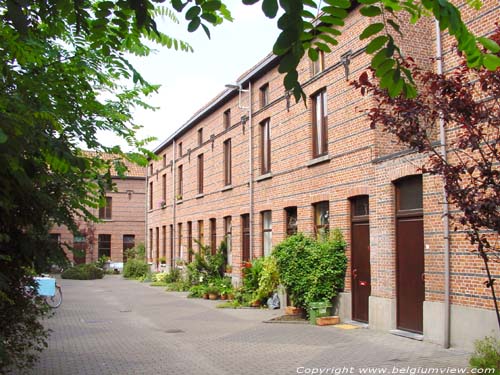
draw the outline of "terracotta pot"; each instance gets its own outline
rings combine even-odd
[[[208,293],[204,293],[203,295],[203,299],[209,299],[209,294]]]
[[[216,300],[218,299],[218,295],[214,293],[209,293],[209,295],[208,295],[210,300]]]
[[[255,300],[257,301],[253,301],[251,304],[251,307],[259,307],[261,306],[261,302],[259,300]]]
[[[232,293],[230,293],[227,295],[228,299],[229,300],[234,300],[234,294]]]
[[[302,308],[293,306],[287,306],[285,309],[285,315],[302,315],[304,311]]]
[[[228,297],[227,294],[221,294],[220,297],[221,300],[227,300]]]
[[[338,316],[329,316],[325,317],[318,317],[316,320],[316,324],[320,326],[329,325],[334,325],[339,324],[340,320]]]

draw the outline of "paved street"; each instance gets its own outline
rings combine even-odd
[[[53,330],[48,348],[43,354],[32,374],[184,374],[188,375],[207,374],[286,374],[307,373],[314,368],[328,368],[331,373],[358,373],[357,368],[373,367],[393,369],[407,367],[465,367],[468,354],[455,350],[445,350],[437,346],[366,329],[347,330],[334,327],[320,327],[303,324],[266,324],[261,322],[279,314],[275,311],[248,309],[215,309],[216,302],[186,298],[186,293],[167,293],[161,288],[156,288],[134,281],[127,281],[118,276],[106,276],[103,280],[87,281],[62,280],[64,303],[46,325]]]

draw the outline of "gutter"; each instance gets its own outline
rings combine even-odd
[[[446,349],[450,348],[450,241],[449,218],[449,210],[448,197],[444,185],[444,177],[443,180],[443,221],[444,231],[443,235],[444,245],[444,328],[443,347]],[[443,74],[442,51],[441,34],[439,21],[435,20],[436,40],[436,47],[437,53],[436,57],[437,69],[437,74]],[[446,136],[443,117],[440,115],[439,123],[440,141],[441,145],[440,150],[442,157],[445,162],[447,161]]]

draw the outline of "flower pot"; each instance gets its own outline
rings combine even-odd
[[[337,316],[327,316],[325,317],[318,317],[316,320],[316,324],[320,326],[329,325],[335,325],[339,323],[340,321],[339,317]]]
[[[257,301],[253,301],[251,304],[251,307],[259,307],[261,306],[261,302],[259,300],[255,300]]]
[[[217,300],[218,298],[218,294],[214,293],[209,293],[209,295],[208,295],[210,300]]]
[[[228,299],[229,300],[234,300],[234,294],[232,293],[230,293],[227,295]]]
[[[227,294],[221,294],[220,297],[221,300],[227,300],[228,297]]]
[[[286,306],[285,311],[285,315],[303,315],[304,310],[302,308],[293,306]]]
[[[208,293],[204,293],[203,295],[203,299],[209,299],[209,294]]]

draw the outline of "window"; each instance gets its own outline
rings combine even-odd
[[[199,220],[198,223],[198,237],[199,247],[201,251],[201,246],[204,245],[204,222],[203,220]]]
[[[249,214],[245,214],[241,215],[241,234],[242,261],[245,262],[250,260],[250,219]]]
[[[224,185],[226,186],[231,185],[232,181],[231,170],[231,139],[229,139],[224,142],[224,159],[223,163],[224,167]]]
[[[198,194],[203,194],[204,182],[204,156],[205,155],[201,154],[197,156],[197,166],[198,186]]]
[[[414,212],[418,212],[422,211],[423,205],[423,198],[422,175],[416,175],[414,176],[406,177],[396,182],[396,198],[397,208],[396,206],[398,212],[404,211],[406,213]]]
[[[182,199],[183,189],[183,167],[181,164],[178,168],[178,180],[177,195],[177,199],[180,200]]]
[[[223,113],[223,123],[224,129],[226,129],[230,128],[231,124],[231,111],[232,110],[228,109]]]
[[[155,244],[156,244],[155,251],[155,257],[157,262],[159,262],[159,252],[160,248],[159,233],[159,227],[156,227],[156,232],[155,230],[156,235],[156,239]]]
[[[209,222],[210,222],[210,243],[211,253],[214,254],[216,253],[217,247],[216,227],[216,220],[215,218],[211,218]]]
[[[351,200],[351,215],[354,217],[365,217],[369,215],[369,196],[367,195],[365,196],[360,196],[356,197]]]
[[[153,174],[153,164],[152,162],[149,166],[149,173],[151,177]]]
[[[123,257],[123,261],[124,263],[127,262],[127,251],[130,249],[134,248],[135,244],[135,235],[123,235],[123,254],[122,252]]]
[[[84,236],[81,232],[73,237],[73,259],[75,263],[76,264],[80,264],[85,263],[86,259],[86,254],[87,244],[85,234]]]
[[[329,201],[318,202],[318,203],[314,204],[314,231],[317,236],[325,237],[328,233],[329,229]]]
[[[163,174],[162,177],[162,206],[166,204],[167,190],[166,186],[167,184],[167,178],[166,174]]]
[[[203,143],[203,128],[199,128],[197,133],[198,135],[198,146],[201,146]]]
[[[107,234],[99,234],[98,237],[98,258],[100,258],[103,256],[111,257],[111,235]]]
[[[328,154],[327,153],[328,138],[327,117],[327,100],[326,89],[324,89],[312,96],[312,104],[313,116],[312,123],[313,127],[312,131],[313,139],[313,156],[314,158]]]
[[[170,242],[169,240],[170,252],[170,261],[171,266],[173,266],[174,252],[174,247],[175,243],[174,236],[174,226],[175,225],[171,224],[169,226]]]
[[[165,259],[166,261],[166,256],[167,252],[166,249],[167,245],[166,236],[166,225],[165,225],[163,226],[162,227],[162,255]]]
[[[318,58],[316,61],[312,61],[311,64],[312,74],[313,76],[323,71],[324,69],[324,53],[322,50],[316,49],[316,51],[318,54]]]
[[[149,248],[148,250],[149,258],[152,258],[153,252],[153,230],[151,227],[149,230]]]
[[[182,259],[183,254],[182,249],[182,223],[178,223],[178,246],[177,257],[178,259]]]
[[[149,208],[150,210],[153,209],[153,182],[150,182],[149,187]]]
[[[261,86],[259,90],[260,102],[260,106],[261,108],[267,106],[269,103],[269,84],[267,83],[262,86]]]
[[[261,150],[260,154],[261,162],[261,174],[270,173],[271,169],[271,150],[270,127],[270,119],[265,119],[260,125]]]
[[[266,256],[270,255],[272,248],[272,211],[265,211],[261,213],[262,221],[262,241],[263,255]]]
[[[224,235],[226,243],[227,253],[227,264],[231,265],[232,263],[232,255],[231,257],[232,251],[232,218],[231,216],[227,216],[223,218],[224,222]]]
[[[165,169],[166,165],[166,154],[164,154],[162,160],[163,158],[162,162],[163,160],[163,166]]]
[[[111,220],[112,216],[112,197],[106,197],[105,199],[106,201],[105,206],[99,208],[99,219],[110,220]]]
[[[179,142],[178,145],[178,157],[181,158],[183,154],[183,147],[182,142]]]
[[[297,207],[287,207],[286,209],[285,207],[286,225],[286,233],[288,237],[297,233]]]
[[[192,221],[188,221],[187,224],[187,243],[188,249],[187,247],[188,255],[188,261],[191,262],[192,256],[193,245],[192,242]]]

